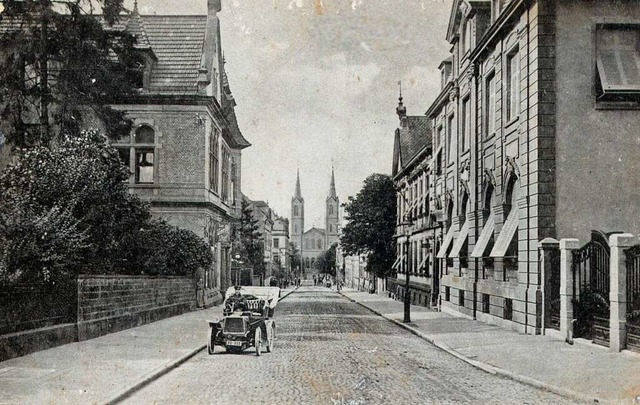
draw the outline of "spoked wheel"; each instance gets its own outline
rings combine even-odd
[[[261,349],[262,341],[261,328],[259,327],[255,329],[254,343],[257,357],[261,355]]]
[[[210,326],[209,330],[207,347],[208,351],[209,356],[210,355],[214,354],[215,348],[214,349],[213,338],[213,328],[211,327]]]
[[[268,353],[272,352],[274,347],[275,341],[275,324],[272,324],[271,329],[270,327],[270,332],[268,335],[267,345],[266,350]]]

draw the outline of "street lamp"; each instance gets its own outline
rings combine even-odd
[[[410,244],[409,237],[410,236],[406,235],[406,239],[405,258],[405,277],[406,275],[405,283],[404,306],[404,314],[403,323],[411,323],[410,316],[410,282],[409,259],[409,252]],[[403,224],[408,227],[412,226],[412,222],[410,218],[408,221]]]
[[[403,323],[410,323],[410,283],[409,260],[409,250],[410,246],[409,235],[407,231],[405,234],[406,239],[405,246],[405,277],[406,275],[405,283],[404,306],[404,314]],[[400,224],[408,228],[412,226],[413,224],[410,214],[410,208],[403,216],[404,221]],[[404,195],[403,191],[399,189],[400,195],[407,205],[411,205]]]

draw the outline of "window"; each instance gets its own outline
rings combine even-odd
[[[490,311],[490,295],[488,294],[482,294],[482,313],[489,313]]]
[[[142,150],[136,149],[136,158],[135,177],[136,183],[153,183],[154,173],[154,154],[153,150]]]
[[[298,227],[296,223],[294,226],[294,233],[296,233],[297,235],[298,231]]]
[[[460,307],[464,307],[465,305],[465,291],[463,290],[459,290],[458,303],[458,304]]]
[[[468,150],[470,145],[471,119],[470,97],[466,97],[462,103],[461,143],[461,152]]]
[[[294,206],[294,216],[297,216],[295,217],[299,216],[299,208],[296,204],[296,206]]]
[[[504,319],[507,320],[512,320],[513,316],[513,300],[509,298],[505,298],[504,305]]]
[[[454,159],[454,155],[452,145],[452,139],[454,120],[454,115],[452,115],[448,117],[447,124],[447,147],[448,159],[448,163],[452,163]]]
[[[279,238],[274,238],[273,241],[273,247],[275,248],[279,248]]]
[[[329,214],[332,215],[333,213],[333,206],[331,205],[329,205]]]
[[[507,55],[506,70],[507,77],[506,78],[506,97],[507,121],[510,121],[518,116],[519,102],[519,73],[520,67],[518,50],[516,50]]]
[[[221,167],[222,183],[221,197],[222,201],[227,202],[229,201],[229,185],[230,177],[229,179],[230,158],[230,154],[229,150],[225,147],[223,147]]]
[[[463,54],[470,50],[472,46],[471,41],[472,43],[472,31],[471,20],[465,20],[463,24],[462,43],[462,54]]]
[[[496,109],[495,84],[495,73],[491,73],[486,80],[485,93],[485,136],[491,136],[495,131]]]
[[[450,301],[450,287],[446,286],[445,287],[444,291],[445,295],[444,300],[446,301]]]
[[[113,144],[118,151],[119,156],[123,164],[129,168],[134,180],[136,184],[151,184],[155,182],[155,167],[156,163],[155,158],[155,131],[149,125],[142,125],[136,129],[134,136],[133,143],[130,136],[126,136]]]
[[[596,30],[596,93],[598,101],[610,101],[619,102],[632,101],[636,102],[640,101],[640,25],[597,25]]]
[[[209,157],[210,161],[209,178],[209,187],[214,193],[218,193],[219,171],[219,133],[217,129],[214,129],[210,134],[210,144]]]

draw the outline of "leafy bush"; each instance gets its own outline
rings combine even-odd
[[[16,150],[14,162],[0,176],[0,285],[36,282],[52,282],[71,278],[79,273],[108,274],[156,274],[191,275],[197,267],[211,265],[211,254],[204,241],[191,232],[173,227],[152,218],[147,205],[129,192],[126,181],[130,174],[127,167],[122,164],[116,150],[109,145],[105,137],[95,131],[87,131],[78,136],[64,137],[54,146]]]

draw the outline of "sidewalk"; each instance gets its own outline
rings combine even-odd
[[[419,306],[411,306],[411,324],[402,324],[404,304],[386,297],[343,288],[343,295],[407,329],[438,347],[467,362],[486,371],[504,376],[563,395],[587,402],[640,403],[640,355],[631,352],[613,353],[606,348],[589,343],[577,343],[570,345],[559,339],[547,336],[525,335],[496,326],[477,321],[456,317]]]
[[[0,363],[0,404],[100,404],[109,403],[171,370],[206,348],[208,329],[206,321],[219,319],[222,315],[222,307],[217,307],[188,313],[86,341],[73,343],[34,353]],[[295,289],[282,290],[282,299]]]

